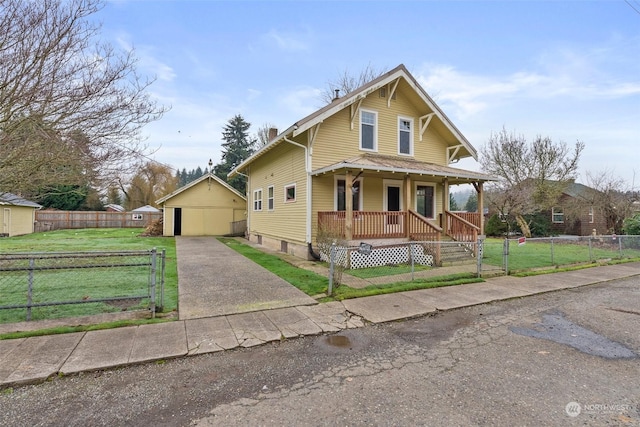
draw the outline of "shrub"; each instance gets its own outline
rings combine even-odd
[[[623,230],[624,234],[629,235],[640,235],[640,214],[636,214],[635,216],[625,219],[623,225]]]
[[[485,225],[485,234],[488,236],[499,237],[503,236],[507,233],[509,228],[507,223],[501,220],[498,214],[493,214],[487,221]]]

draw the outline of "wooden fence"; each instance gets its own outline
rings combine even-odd
[[[63,229],[104,228],[140,228],[145,227],[151,222],[162,218],[162,212],[117,212],[95,211],[52,211],[42,210],[35,212],[35,231],[39,232]]]

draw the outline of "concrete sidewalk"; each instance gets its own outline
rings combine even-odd
[[[287,338],[325,333],[338,332],[344,329],[362,327],[368,322],[380,323],[420,316],[439,311],[599,283],[611,280],[640,275],[640,262],[610,266],[601,266],[583,270],[520,278],[510,276],[492,278],[480,283],[375,296],[322,304],[280,308],[275,309],[114,329],[0,341],[0,387],[41,382],[54,375],[97,370],[150,361],[226,350],[241,347],[250,347]]]

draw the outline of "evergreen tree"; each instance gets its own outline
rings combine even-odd
[[[257,140],[249,135],[249,129],[251,125],[240,115],[236,115],[223,127],[222,138],[223,140],[221,162],[214,167],[214,171],[215,175],[227,182],[242,194],[246,194],[246,178],[243,176],[237,176],[228,181],[227,176],[228,173],[251,155],[254,151]]]
[[[460,209],[452,193],[450,193],[450,203],[449,210],[452,211],[459,211]]]
[[[470,212],[477,212],[478,204],[478,200],[477,193],[473,192],[474,193],[471,193],[465,205],[465,211]]]

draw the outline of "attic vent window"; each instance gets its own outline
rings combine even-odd
[[[386,97],[386,88],[380,88],[379,92],[379,96],[382,98]]]

